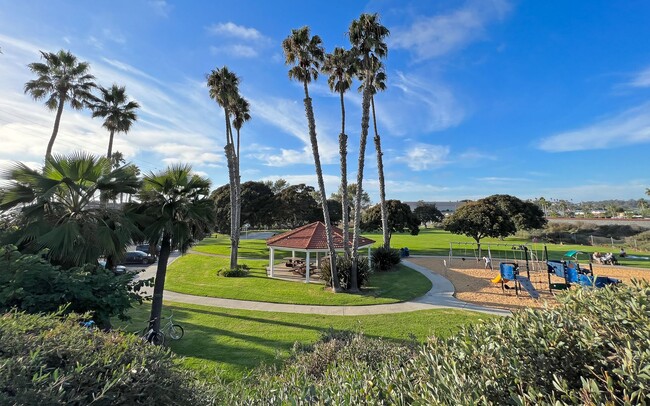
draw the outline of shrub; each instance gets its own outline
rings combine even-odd
[[[487,404],[511,405],[534,404],[646,404],[650,398],[650,375],[647,371],[650,364],[650,319],[650,283],[643,283],[594,290],[580,289],[560,295],[560,305],[549,309],[520,311],[509,317],[500,318],[466,328],[454,337],[447,339],[431,338],[416,354],[404,347],[382,348],[383,357],[357,357],[342,346],[323,343],[314,347],[311,355],[299,355],[273,374],[261,370],[246,380],[220,393],[222,404],[367,404],[371,405],[402,404],[443,404],[464,405]]]
[[[219,269],[216,273],[220,276],[227,277],[244,277],[248,275],[250,271],[249,265],[243,264],[239,264],[235,269],[223,268]]]
[[[341,288],[346,290],[350,288],[350,275],[352,267],[352,260],[344,257],[337,257],[336,261],[338,276]],[[366,257],[359,257],[357,269],[358,273],[358,288],[360,288],[367,283],[370,273],[370,268]],[[321,263],[322,279],[329,285],[331,285],[331,279],[330,262],[326,260]]]
[[[401,259],[399,250],[395,249],[388,249],[381,247],[374,250],[372,254],[372,265],[373,271],[378,272],[388,271],[394,266],[400,263]]]
[[[183,370],[169,350],[145,342],[133,335],[116,332],[105,333],[98,330],[90,330],[80,325],[82,318],[74,314],[61,317],[57,315],[31,315],[19,312],[9,312],[0,317],[0,404],[35,405],[41,404],[46,405],[62,404],[71,405],[114,405],[209,404],[213,402],[207,389],[197,382],[189,372]]]

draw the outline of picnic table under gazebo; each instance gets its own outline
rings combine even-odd
[[[325,225],[323,222],[318,221],[274,236],[267,239],[266,242],[270,250],[268,271],[270,277],[274,277],[276,255],[276,251],[291,251],[291,257],[283,257],[286,267],[291,269],[300,274],[304,271],[305,281],[307,284],[310,280],[312,254],[314,254],[316,262],[315,265],[318,270],[321,262],[329,253]],[[332,226],[335,252],[344,252],[343,237],[343,233],[341,229]],[[371,255],[371,248],[375,241],[364,237],[359,237],[359,249],[367,249],[369,262]],[[295,256],[297,252],[305,252],[305,258]],[[352,245],[352,234],[350,234],[349,241],[350,248]]]

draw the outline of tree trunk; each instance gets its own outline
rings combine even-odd
[[[114,136],[114,132],[112,129],[110,132],[108,149],[107,156],[107,157],[109,160],[111,159],[113,142]]]
[[[375,134],[374,140],[377,156],[378,178],[379,184],[381,216],[383,235],[383,245],[385,249],[390,249],[390,242],[391,236],[388,225],[388,215],[385,192],[385,183],[383,166],[383,162],[380,137],[378,133],[376,119],[374,96],[371,96],[372,115]]]
[[[50,158],[54,143],[58,133],[60,122],[61,117],[64,106],[64,95],[60,95],[57,110],[53,131],[47,147],[45,158],[47,160]]]
[[[303,82],[305,95],[304,103],[308,122],[309,132],[317,178],[321,201],[326,232],[328,243],[328,247],[330,258],[330,262],[331,276],[332,280],[331,285],[334,292],[340,291],[340,284],[338,278],[338,274],[336,266],[336,254],[333,237],[332,228],[330,220],[329,211],[323,177],[319,154],[316,130],[316,126],[311,99],[308,92],[307,82]]]
[[[340,162],[341,169],[342,211],[342,223],[343,243],[345,255],[348,260],[351,256],[351,253],[349,239],[349,203],[347,187],[347,136],[345,133],[345,109],[343,92],[340,92],[340,96],[342,123],[341,132],[339,136]]]
[[[168,260],[171,252],[170,239],[171,237],[169,233],[165,232],[162,237],[160,254],[158,261],[154,286],[154,290],[150,316],[150,320],[154,320],[153,328],[156,333],[160,331],[164,286]]]
[[[232,132],[230,121],[230,115],[228,109],[224,107],[224,112],[226,124],[226,146],[224,147],[227,163],[229,175],[230,197],[231,228],[230,232],[231,248],[229,269],[233,270],[237,268],[238,256],[238,236],[239,238],[237,219],[237,209],[236,198],[238,191],[236,179],[237,179],[237,174],[235,171],[236,157],[233,143]]]
[[[476,239],[477,245],[477,249],[478,255],[477,260],[480,260],[482,257],[482,252],[481,248],[480,239]]]
[[[369,123],[370,98],[371,94],[368,84],[365,84],[363,89],[362,110],[361,130],[357,178],[357,190],[355,202],[354,222],[353,243],[352,266],[350,278],[351,282],[356,287],[358,283],[358,265],[360,228],[361,206],[361,202],[363,191],[362,185],[363,181],[363,173],[365,162],[365,154]]]

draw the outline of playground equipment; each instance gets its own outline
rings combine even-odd
[[[549,291],[552,293],[555,290],[565,290],[570,288],[573,283],[581,286],[601,288],[613,284],[617,284],[621,282],[620,280],[606,276],[600,277],[594,277],[592,265],[593,264],[589,263],[589,268],[581,268],[578,259],[578,255],[583,253],[576,250],[572,250],[565,253],[563,260],[549,260],[546,245],[544,249],[547,267]],[[564,279],[564,283],[552,283],[551,276],[554,274],[560,278]]]
[[[530,280],[530,270],[528,252],[528,247],[525,245],[511,247],[514,250],[520,250],[523,252],[522,256],[525,261],[526,269],[526,276],[521,275],[519,264],[516,262],[501,262],[499,265],[499,275],[490,281],[493,283],[501,283],[501,287],[504,292],[509,287],[506,283],[510,281],[514,281],[514,287],[516,295],[519,296],[520,290],[525,290],[532,299],[539,299],[539,292],[535,289]]]

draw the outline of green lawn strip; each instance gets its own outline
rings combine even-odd
[[[173,262],[169,267],[165,285],[166,290],[193,295],[279,303],[322,305],[368,305],[401,302],[421,296],[431,288],[431,282],[418,272],[402,265],[398,266],[395,271],[378,273],[371,276],[368,286],[359,294],[333,294],[321,284],[309,284],[273,279],[266,276],[267,261],[259,260],[241,260],[252,268],[248,277],[228,278],[217,276],[217,270],[228,265],[228,258],[213,257],[196,254],[187,254]]]
[[[229,256],[230,254],[230,240],[228,236],[218,234],[216,237],[209,237],[204,239],[191,249],[193,250],[205,253],[218,255]],[[248,240],[240,240],[238,253],[240,257],[265,259],[269,257],[269,250],[266,245],[266,241],[259,239],[252,239]]]
[[[360,316],[331,316],[307,314],[261,312],[239,310],[166,302],[163,311],[164,318],[173,310],[174,320],[184,327],[185,335],[181,340],[175,341],[166,338],[166,342],[174,352],[185,357],[183,363],[198,372],[207,379],[214,379],[216,375],[228,380],[236,379],[258,365],[275,363],[287,357],[295,341],[306,344],[316,342],[321,334],[328,329],[360,331],[369,336],[395,340],[408,340],[411,333],[420,342],[432,335],[446,337],[458,331],[460,327],[494,317],[488,315],[452,309],[439,309],[395,314]],[[124,328],[129,331],[145,325],[149,315],[150,305],[144,305],[131,310],[132,321]]]

